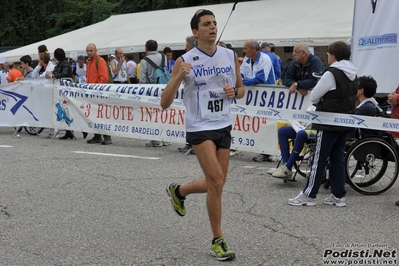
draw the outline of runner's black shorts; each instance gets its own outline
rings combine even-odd
[[[197,145],[207,140],[210,140],[214,142],[218,151],[219,148],[224,149],[230,149],[231,143],[231,133],[232,127],[231,125],[229,126],[221,129],[215,130],[201,131],[195,132],[186,132],[186,140],[189,144],[193,145]]]

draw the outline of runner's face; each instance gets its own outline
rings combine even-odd
[[[211,15],[205,15],[200,18],[200,20],[198,24],[198,30],[193,29],[193,35],[200,39],[204,40],[215,41],[217,37],[217,23],[215,17]]]

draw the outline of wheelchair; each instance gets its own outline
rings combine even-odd
[[[384,131],[377,131],[375,136],[358,139],[348,139],[345,150],[345,157],[344,161],[345,165],[346,182],[356,191],[365,195],[378,195],[388,190],[395,183],[399,173],[399,145],[391,135]],[[297,174],[306,178],[307,175],[310,171],[315,144],[315,140],[309,140],[305,144],[304,148],[299,156],[298,161],[294,164],[295,172],[291,178],[284,179],[284,182],[294,182]],[[376,104],[377,111],[377,116],[384,117],[390,116]],[[324,189],[329,187],[328,177],[322,182]],[[327,162],[325,177],[328,170],[328,164]]]
[[[345,157],[346,182],[356,191],[365,195],[378,195],[388,190],[395,182],[397,178],[399,169],[398,163],[399,159],[398,153],[399,147],[397,143],[391,135],[380,130],[377,137],[367,137],[354,142],[346,152]]]

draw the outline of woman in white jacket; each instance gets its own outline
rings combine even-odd
[[[55,66],[50,60],[50,54],[48,53],[39,53],[39,62],[32,72],[31,78],[45,78],[45,73],[48,71],[52,72],[53,71]]]

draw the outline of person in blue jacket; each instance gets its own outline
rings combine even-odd
[[[264,53],[260,51],[260,45],[256,40],[252,39],[248,40],[244,43],[243,51],[246,57],[245,57],[240,68],[240,71],[244,85],[247,86],[262,84],[275,84],[276,80],[274,73],[273,65],[271,60],[269,56]]]

